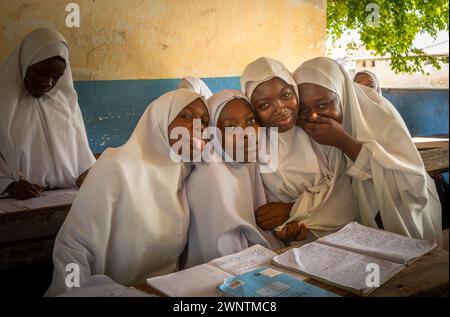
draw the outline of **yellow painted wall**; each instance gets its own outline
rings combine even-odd
[[[292,71],[305,59],[325,54],[326,0],[125,0],[76,0],[72,1],[54,0],[0,0],[0,61],[4,60],[27,32],[39,27],[52,27],[61,32],[67,39],[71,48],[71,61],[75,80],[99,80],[176,78],[188,75],[203,77],[239,76],[248,63],[261,56],[268,56],[282,60]],[[65,25],[66,5],[71,2],[79,3],[81,12],[81,27],[69,29]]]

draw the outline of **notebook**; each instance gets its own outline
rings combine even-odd
[[[260,245],[255,245],[240,252],[212,260],[210,262],[193,267],[177,272],[161,276],[150,278],[146,281],[149,286],[168,296],[179,297],[215,297],[224,296],[217,291],[217,286],[225,281],[225,279],[234,277],[240,275],[258,268],[270,265],[270,261],[276,254],[276,253]],[[300,279],[305,279],[306,277],[291,271],[290,274]]]
[[[339,297],[338,295],[304,282],[296,278],[269,267],[263,267],[243,274],[235,277],[227,278],[224,283],[218,286],[219,292],[236,297]]]
[[[284,253],[273,258],[273,263],[278,266],[296,271],[328,284],[341,288],[358,295],[368,295],[408,265],[437,246],[435,241],[428,241],[413,239],[396,234],[363,226],[353,221],[337,232],[324,237],[301,247],[288,250]]]

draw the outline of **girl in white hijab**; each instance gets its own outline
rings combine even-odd
[[[341,152],[346,154],[337,158],[345,160],[348,166],[347,174],[352,177],[352,186],[359,203],[360,217],[362,224],[375,228],[382,227],[386,230],[414,238],[434,240],[441,244],[441,209],[434,183],[426,172],[420,156],[400,115],[391,103],[371,89],[354,83],[344,69],[336,62],[328,58],[320,57],[305,62],[293,74],[299,88],[301,100],[299,123],[314,140],[329,147],[331,153]],[[381,218],[381,223],[377,224],[377,217]]]
[[[351,188],[350,179],[345,173],[345,165],[336,162],[329,166],[326,158],[316,145],[300,127],[295,126],[295,122],[298,112],[298,96],[297,87],[291,74],[281,62],[268,58],[262,57],[248,65],[241,77],[241,88],[252,104],[264,127],[278,127],[278,168],[272,173],[261,173],[268,199],[270,202],[256,211],[256,219],[261,228],[267,230],[281,227],[294,221],[302,222],[317,237],[337,230],[357,217],[356,203]]]
[[[27,35],[21,43],[0,67],[0,193],[7,192],[17,199],[25,199],[37,196],[41,189],[65,188],[74,186],[79,176],[93,165],[95,160],[89,147],[84,124],[74,88],[69,60],[69,50],[65,39],[56,31],[49,29],[37,29]]]
[[[208,163],[197,164],[187,183],[187,192],[191,215],[186,266],[189,267],[205,263],[212,259],[234,253],[256,244],[275,249],[284,246],[271,232],[264,232],[258,228],[255,221],[254,210],[266,203],[263,185],[255,162],[248,162],[248,153],[257,149],[248,144],[245,148],[238,148],[233,138],[225,135],[225,128],[240,127],[244,129],[252,127],[256,130],[258,126],[255,114],[247,98],[237,90],[224,90],[213,95],[208,101],[212,141],[208,144],[212,147]],[[245,154],[242,161],[236,158],[236,153],[227,153],[223,148],[225,140],[234,144],[233,148],[241,149]],[[215,129],[219,130],[223,139],[219,139]],[[225,157],[230,158],[225,163]]]
[[[373,89],[379,93],[381,95],[382,95],[382,91],[378,80],[376,75],[374,73],[367,70],[362,70],[364,71],[357,72],[354,77],[354,82]]]
[[[199,78],[194,77],[190,76],[187,76],[180,81],[179,86],[178,88],[182,88],[189,89],[201,95],[206,99],[210,98],[212,96],[212,92],[211,91],[204,81]]]
[[[169,136],[172,129],[182,127],[188,129],[191,137],[193,119],[200,118],[206,127],[210,121],[204,97],[185,89],[180,89],[163,94],[147,108],[129,140],[121,147],[107,149],[91,170],[79,192],[65,221],[57,236],[53,253],[54,270],[52,283],[46,294],[50,296],[58,295],[66,290],[66,266],[72,262],[79,266],[81,287],[94,274],[105,274],[120,284],[129,285],[144,282],[147,277],[166,274],[178,270],[178,259],[185,246],[189,224],[189,209],[185,189],[185,182],[191,170],[191,164],[181,161],[177,163],[171,159],[171,147],[173,143]]]

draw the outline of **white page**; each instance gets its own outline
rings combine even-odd
[[[402,269],[404,265],[352,252],[313,242],[298,248],[291,249],[282,254],[275,257],[273,262],[284,267],[293,269],[329,282],[332,284],[354,290],[358,293],[364,294],[374,288],[366,286],[366,279],[372,271],[366,271],[367,265],[370,263],[378,264],[380,271],[380,285]]]
[[[39,197],[29,199],[20,201],[21,200],[16,200],[13,204],[29,209],[39,209],[52,207],[63,206],[72,204],[72,203],[75,198],[78,189],[58,189],[60,190],[45,191],[41,193]]]
[[[212,260],[208,263],[211,265],[214,265],[222,270],[234,275],[240,275],[247,272],[251,271],[260,267],[269,265],[272,258],[278,254],[260,245],[255,245],[240,252]]]
[[[4,199],[0,199],[0,214],[11,213],[19,211],[27,210],[27,208],[20,206],[16,205],[15,203],[17,200],[10,198],[2,198]]]
[[[103,275],[94,275],[83,287],[77,288],[73,288],[58,296],[59,297],[154,297],[154,295],[148,294],[141,291],[120,285],[115,282],[107,276]]]
[[[414,259],[425,254],[437,246],[435,241],[429,241],[413,239],[396,234],[363,226],[355,222],[351,222],[337,232],[321,238],[317,242],[340,247],[357,252],[386,259],[404,264],[407,264]]]
[[[224,279],[232,277],[234,276],[213,266],[206,264],[202,264],[188,269],[162,276],[155,277],[147,279],[147,284],[165,294],[172,297],[220,297],[220,295],[216,289],[219,284],[223,283]]]

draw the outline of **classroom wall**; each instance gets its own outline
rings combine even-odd
[[[72,50],[71,61],[75,80],[108,80],[176,78],[188,75],[203,77],[216,77],[237,76],[250,61],[266,55],[283,60],[289,68],[294,68],[305,59],[325,54],[326,0],[112,0],[18,0],[12,1],[0,0],[0,60],[4,59],[27,32],[39,27],[49,27],[57,29],[65,36]],[[66,28],[66,5],[72,1],[80,6],[81,24],[79,28]]]
[[[73,1],[51,0],[12,1],[0,0],[0,61],[4,60],[7,56],[28,32],[39,27],[53,27],[65,36],[71,49],[71,64],[80,106],[83,113],[91,148],[96,153],[110,146],[118,146],[125,142],[148,104],[166,91],[177,87],[180,78],[189,75],[205,78],[213,92],[226,88],[239,89],[239,76],[247,64],[261,56],[267,56],[282,60],[291,71],[307,59],[325,54],[326,10],[326,0],[103,0],[77,0]],[[66,5],[71,2],[79,4],[81,17],[81,28],[66,28]]]

